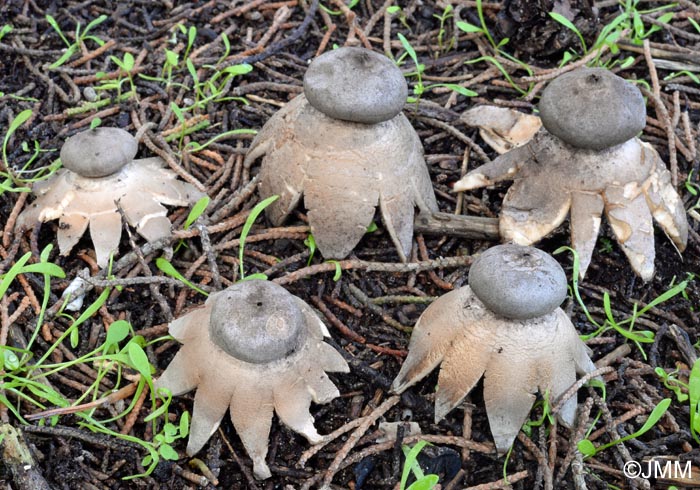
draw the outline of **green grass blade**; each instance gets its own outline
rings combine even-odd
[[[245,276],[243,262],[245,241],[256,219],[264,210],[268,206],[278,199],[279,195],[273,195],[257,204],[251,211],[242,229],[240,237],[239,256],[240,278],[244,280]]]

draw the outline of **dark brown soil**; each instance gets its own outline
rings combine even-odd
[[[530,84],[523,66],[495,52],[484,35],[455,31],[456,19],[480,25],[475,2],[458,1],[442,28],[439,18],[448,2],[421,1],[399,2],[403,8],[386,26],[388,2],[362,0],[343,13],[335,0],[321,3],[339,13],[328,14],[317,1],[75,1],[5,0],[0,3],[0,28],[11,24],[13,30],[0,39],[0,126],[4,133],[18,113],[29,108],[34,115],[7,140],[7,157],[13,169],[21,169],[31,158],[35,144],[44,151],[29,166],[30,171],[50,166],[64,140],[99,117],[103,126],[121,127],[133,132],[149,122],[139,156],[161,155],[172,159],[207,188],[212,199],[203,224],[238,220],[259,201],[248,185],[260,167],[244,168],[241,161],[252,135],[233,135],[209,145],[207,152],[179,157],[179,139],[163,140],[180,125],[169,106],[192,104],[192,77],[184,66],[173,68],[171,86],[141,76],[162,77],[166,50],[185,55],[188,37],[177,26],[196,27],[196,37],[188,55],[201,80],[213,76],[213,65],[253,64],[253,72],[233,79],[225,96],[237,98],[204,105],[184,117],[208,120],[209,126],[183,138],[202,144],[230,129],[259,129],[280,106],[298,93],[308,60],[335,45],[364,44],[398,58],[405,52],[396,34],[404,34],[425,66],[423,83],[458,82],[479,94],[471,99],[443,89],[429,89],[405,112],[421,137],[441,210],[454,214],[456,197],[449,188],[461,175],[466,152],[471,169],[479,164],[473,144],[494,158],[475,130],[458,121],[460,112],[484,102],[532,111],[543,85],[568,49],[582,56],[579,38],[547,15],[553,10],[570,17],[591,47],[601,29],[624,11],[615,1],[563,0],[500,0],[484,3],[485,21],[496,42],[509,37],[501,51],[529,65],[536,80],[530,96],[522,96],[490,62],[464,63],[482,56],[495,56],[517,86],[526,92]],[[700,273],[700,244],[698,216],[698,138],[700,118],[700,85],[685,73],[666,81],[671,72],[700,70],[700,33],[689,20],[700,22],[700,7],[692,0],[681,0],[669,8],[674,19],[649,37],[653,62],[626,31],[616,52],[602,55],[600,64],[633,58],[618,74],[660,90],[648,100],[648,124],[641,138],[652,143],[666,162],[676,159],[678,190],[689,210],[690,238],[682,257],[660,230],[656,237],[656,277],[646,285],[634,275],[607,227],[603,226],[593,261],[579,291],[596,321],[604,322],[603,296],[608,293],[616,319],[623,319],[682,280],[691,279],[685,291],[647,312],[635,327],[656,332],[655,342],[639,348],[611,329],[588,342],[596,361],[615,351],[621,356],[607,361],[605,401],[594,388],[581,388],[578,397],[587,410],[576,431],[545,424],[517,440],[504,471],[504,459],[472,443],[491,443],[480,386],[440,424],[434,424],[432,403],[437,372],[406,393],[379,421],[415,420],[436,441],[420,460],[441,477],[442,488],[504,488],[503,473],[511,475],[514,489],[665,488],[683,483],[624,478],[624,462],[668,455],[693,461],[696,486],[700,486],[700,447],[691,435],[689,401],[679,402],[653,370],[660,366],[686,382],[697,354],[700,288],[692,275]],[[323,435],[373,411],[392,397],[387,391],[405,356],[410,334],[397,327],[413,325],[427,304],[420,297],[439,295],[466,284],[469,256],[494,244],[448,236],[418,236],[412,261],[433,261],[422,271],[367,272],[365,261],[398,264],[399,260],[377,214],[378,231],[367,235],[344,265],[341,279],[334,281],[334,266],[316,254],[307,268],[308,250],[304,243],[306,218],[302,208],[280,229],[258,218],[245,249],[246,273],[264,272],[315,307],[328,319],[333,345],[341,349],[353,369],[349,375],[330,375],[343,395],[329,404],[310,408]],[[392,448],[376,444],[376,425],[371,425],[347,455],[342,452],[349,435],[333,440],[301,468],[297,461],[309,447],[305,440],[274,420],[268,457],[273,476],[267,481],[252,481],[251,464],[227,417],[195,462],[184,456],[185,440],[174,444],[182,459],[161,463],[151,476],[130,481],[122,478],[141,472],[144,452],[138,445],[90,432],[75,415],[60,415],[55,424],[24,426],[1,401],[5,395],[24,418],[42,409],[5,390],[13,373],[0,370],[0,422],[21,428],[37,462],[36,475],[54,489],[193,488],[201,483],[212,488],[298,489],[331,477],[333,488],[398,488],[403,461],[398,441]],[[105,326],[124,318],[149,342],[166,335],[168,320],[205,301],[189,288],[147,279],[163,277],[154,262],[163,252],[134,237],[146,264],[132,258],[114,269],[116,280],[134,276],[145,280],[113,290],[106,304],[83,325],[75,348],[66,340],[51,362],[83,355],[103,342]],[[210,247],[194,232],[180,233],[184,246],[177,248],[171,263],[197,285],[225,287],[238,279],[238,245],[221,245],[240,236],[242,220],[230,230],[209,233]],[[42,275],[28,273],[13,282],[0,303],[0,345],[23,346],[33,334],[44,287]],[[62,291],[84,267],[97,274],[89,237],[84,237],[68,257],[59,256],[56,246],[49,259],[65,270],[66,280],[52,280],[48,307],[34,353],[36,359],[70,326],[72,319],[56,315]],[[24,234],[12,231],[22,192],[1,192],[0,272],[5,273],[28,251],[37,263],[40,251],[55,241],[56,221]],[[132,74],[137,96],[111,101],[95,110],[77,111],[100,83],[97,72],[124,78],[110,56],[122,59],[127,52],[136,59]],[[606,450],[571,469],[573,446],[590,427],[596,445],[636,432],[662,398],[674,399],[667,414],[645,435]],[[53,16],[71,44],[77,28],[105,14],[107,18],[88,33],[110,43],[104,51],[88,37],[63,66],[51,68],[67,47],[45,18]],[[465,195],[465,214],[496,217],[506,185]],[[94,380],[90,372],[70,369],[48,379],[68,400],[76,400]],[[153,427],[144,420],[154,408],[148,398],[132,417],[108,425],[148,441]],[[145,350],[159,374],[178,350],[177,342],[157,341]],[[7,464],[0,464],[0,482],[8,488],[33,488]],[[564,303],[581,335],[595,330],[574,300]],[[570,242],[564,226],[537,245],[549,253]],[[174,399],[169,411],[173,420],[192,408],[192,394]],[[173,209],[173,229],[180,231],[188,210]],[[395,294],[411,298],[377,305],[366,300]],[[670,3],[640,0],[638,8],[645,11]],[[647,31],[664,11],[642,16]],[[555,256],[571,276],[571,254]],[[221,244],[214,255],[217,273],[207,260],[195,262]],[[89,290],[84,305],[95,302],[103,287]],[[100,407],[94,417],[108,419],[116,408]],[[226,57],[220,34],[227,32],[231,50]],[[441,267],[440,258],[452,258],[462,266]],[[122,256],[132,249],[125,233],[120,248]],[[100,98],[117,96],[113,90],[97,92]],[[401,69],[415,70],[407,56]],[[113,388],[118,379],[110,374],[108,384]]]

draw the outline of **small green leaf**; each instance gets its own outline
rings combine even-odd
[[[434,474],[429,474],[416,481],[408,487],[408,490],[431,490],[436,486],[439,481],[439,476]]]
[[[14,352],[8,348],[0,345],[0,350],[2,350],[3,354],[1,361],[0,370],[5,370],[12,371],[19,368],[20,364],[18,356]]]
[[[401,7],[394,5],[390,6],[385,10],[390,14],[394,14],[400,11],[401,11]]]
[[[242,280],[245,276],[243,262],[245,241],[256,219],[264,210],[268,206],[278,199],[279,195],[274,195],[267,198],[256,205],[251,211],[243,227],[239,238],[240,242],[239,249],[239,258],[240,276]]]
[[[577,445],[579,451],[585,456],[590,457],[596,455],[596,449],[592,442],[588,439],[584,439],[579,441]]]
[[[268,280],[268,276],[266,274],[260,273],[256,273],[248,275],[241,279],[242,281],[251,280]]]
[[[175,461],[179,459],[179,455],[170,445],[164,444],[159,447],[159,452],[160,456],[167,460]]]
[[[457,23],[457,27],[461,30],[467,33],[482,33],[483,29],[479,27],[464,21],[460,21],[458,22]]]
[[[190,212],[185,222],[184,223],[183,228],[186,230],[201,216],[206,209],[210,202],[210,198],[208,196],[204,196],[195,203]]]
[[[107,332],[106,339],[104,345],[107,346],[117,345],[120,342],[127,338],[131,330],[131,326],[128,321],[122,320],[117,320],[108,327]]]
[[[176,53],[170,50],[165,49],[165,53],[166,59],[166,63],[171,66],[177,66],[179,59],[179,55]]]
[[[208,293],[195,285],[183,276],[175,268],[169,261],[162,257],[156,258],[156,267],[167,275],[174,278],[179,280],[189,287],[206,296],[208,296]]]
[[[72,329],[69,336],[70,340],[71,347],[75,349],[78,345],[79,341],[79,329],[77,328],[73,328],[75,329]]]
[[[101,118],[97,117],[96,117],[91,121],[90,125],[90,129],[94,129],[100,126],[102,121]]]
[[[253,66],[249,64],[245,63],[243,64],[239,64],[230,66],[223,69],[221,73],[233,75],[235,76],[242,75],[249,73],[253,70]]]
[[[176,102],[171,102],[170,107],[173,112],[181,123],[184,123],[185,119],[182,109],[179,108],[175,103]]]
[[[179,434],[181,438],[182,438],[186,437],[189,433],[189,412],[185,411],[181,416],[179,426]]]
[[[333,277],[333,281],[336,282],[342,277],[342,270],[340,262],[336,260],[328,260],[327,262],[335,265],[335,272]]]
[[[378,227],[376,223],[377,222],[372,221],[366,230],[366,233],[372,233],[376,231],[377,231]]]
[[[132,367],[138,371],[145,379],[151,379],[151,366],[147,356],[142,347],[136,342],[132,341],[129,342],[127,351]]]
[[[398,33],[397,35],[402,45],[408,54],[414,62],[417,69],[419,65],[417,55],[414,49],[402,33]]]

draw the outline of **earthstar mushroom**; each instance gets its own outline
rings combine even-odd
[[[500,219],[501,239],[524,245],[533,244],[557,228],[569,214],[572,245],[580,257],[580,274],[582,278],[590,263],[601,222],[601,214],[605,213],[615,236],[635,272],[646,282],[653,277],[655,259],[653,220],[657,222],[679,250],[683,251],[687,243],[688,225],[683,203],[672,184],[670,173],[654,148],[635,137],[645,126],[645,107],[640,91],[628,82],[604,69],[584,68],[563,75],[552,81],[542,94],[540,105],[543,127],[531,141],[472,171],[454,185],[455,191],[471,190],[506,180],[515,180],[504,198]]]
[[[441,363],[435,402],[435,422],[440,421],[465,398],[483,375],[484,380],[484,397],[489,423],[498,453],[503,454],[509,449],[528,415],[538,393],[549,393],[552,402],[563,394],[576,382],[576,374],[585,374],[596,369],[568,316],[558,306],[566,295],[566,278],[559,264],[546,253],[531,247],[508,244],[493,247],[482,254],[474,261],[469,274],[469,285],[443,295],[430,305],[421,316],[413,330],[409,345],[409,353],[392,385],[392,392],[401,393],[419,381]],[[572,397],[563,404],[557,416],[562,424],[570,428],[575,420],[576,398]]]
[[[177,180],[177,174],[164,167],[164,161],[157,157],[134,160],[138,146],[135,138],[123,129],[99,127],[75,134],[64,143],[60,154],[63,167],[47,180],[36,183],[32,189],[37,198],[18,218],[16,227],[20,229],[31,227],[36,223],[59,219],[57,241],[62,255],[67,255],[79,240],[89,225],[98,265],[106,268],[111,253],[117,251],[122,231],[122,221],[117,207],[121,207],[128,222],[142,236],[150,242],[169,236],[171,232],[171,224],[167,216],[167,209],[162,205],[185,206],[195,202],[203,195],[191,184]]]
[[[303,197],[312,233],[321,253],[327,258],[342,258],[348,255],[365,233],[373,218],[378,203],[381,210],[383,222],[402,261],[406,260],[412,245],[414,207],[434,213],[438,209],[419,138],[408,120],[401,112],[408,90],[401,71],[387,57],[363,48],[340,48],[317,57],[311,64],[304,79],[304,92],[288,103],[267,122],[253,141],[245,160],[247,166],[262,156],[260,193],[263,198],[276,194],[281,197],[265,210],[273,225],[281,224]]]
[[[253,461],[255,477],[262,479],[270,477],[271,473],[265,461],[273,410],[285,425],[304,436],[312,444],[321,440],[309,411],[310,402],[327,403],[340,394],[325,372],[349,372],[348,365],[337,351],[322,340],[330,335],[324,324],[307,304],[278,285],[267,281],[246,280],[208,297],[204,307],[193,311],[173,321],[169,327],[170,334],[184,344],[155,384],[156,388],[168,388],[175,397],[197,388],[186,454],[191,456],[198,452],[216,430],[228,408],[234,426],[247,452]]]

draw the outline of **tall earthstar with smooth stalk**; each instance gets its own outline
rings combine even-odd
[[[454,185],[454,191],[464,191],[494,184],[503,180],[514,180],[503,201],[499,224],[503,241],[531,245],[550,233],[569,216],[572,246],[580,256],[580,274],[582,278],[590,263],[604,211],[615,236],[636,274],[647,282],[654,276],[654,219],[681,252],[687,244],[688,224],[683,204],[671,181],[670,173],[654,148],[636,137],[646,124],[646,108],[640,91],[630,83],[605,69],[597,68],[583,68],[562,75],[551,82],[543,92],[539,106],[543,127],[528,144],[521,146],[470,172]]]
[[[566,296],[566,277],[561,267],[552,257],[535,248],[509,244],[492,247],[475,260],[469,272],[469,285],[443,295],[430,305],[421,316],[413,330],[409,345],[409,353],[392,385],[392,392],[401,393],[422,379],[441,363],[435,402],[435,418],[436,424],[459,405],[480,379],[484,375],[484,397],[489,423],[498,453],[503,454],[509,449],[531,410],[537,392],[549,395],[553,403],[575,383],[577,374],[585,374],[596,369],[568,316],[558,306]],[[573,426],[577,402],[574,396],[563,403],[557,415],[558,420],[567,427]]]
[[[412,245],[414,208],[434,213],[438,209],[420,140],[402,110],[409,90],[402,73],[386,56],[363,48],[345,47],[325,53],[311,63],[304,78],[304,92],[291,101],[265,124],[252,143],[245,160],[247,166],[262,156],[260,193],[262,198],[277,194],[281,198],[266,208],[267,216],[275,226],[281,224],[303,197],[312,233],[320,251],[326,258],[343,258],[349,254],[366,232],[379,204],[383,222],[403,262],[410,254]]]
[[[325,372],[349,372],[348,365],[337,351],[322,340],[330,335],[325,325],[306,303],[274,283],[258,280],[245,280],[210,296],[202,308],[195,310],[172,322],[169,327],[169,333],[183,345],[155,384],[156,388],[168,388],[175,397],[196,389],[187,453],[190,457],[198,452],[216,430],[227,410],[244,447],[253,461],[254,475],[261,479],[272,476],[265,460],[268,448],[268,439],[274,411],[283,423],[313,444],[322,441],[309,410],[310,402],[327,403],[340,394]]]

